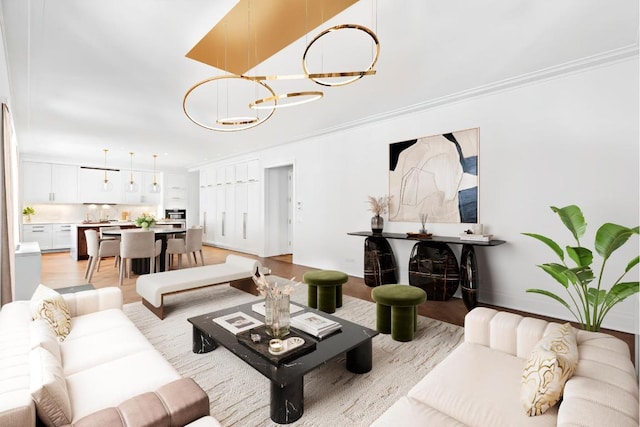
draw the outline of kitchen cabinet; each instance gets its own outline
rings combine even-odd
[[[164,190],[165,208],[170,209],[187,209],[187,175],[184,174],[168,173],[164,175]]]
[[[150,187],[154,181],[154,175],[152,172],[132,171],[126,173],[122,172],[123,175],[121,179],[121,192],[120,190],[121,200],[116,203],[152,205],[160,205],[162,198],[162,191],[163,187],[160,174],[156,174],[157,181],[160,185],[161,189],[161,193],[153,193],[150,191]],[[129,186],[131,179],[131,175],[138,188],[133,192],[129,191]]]
[[[21,241],[26,242],[37,242],[41,250],[49,250],[53,248],[52,237],[52,224],[23,224],[23,235]]]
[[[38,242],[39,246],[42,251],[49,250],[65,250],[71,247],[71,224],[23,224],[22,242]]]
[[[78,166],[45,163],[28,161],[22,162],[22,177],[23,191],[22,195],[24,203],[78,203]]]
[[[200,170],[200,213],[201,223],[205,230],[204,242],[231,249],[252,253],[258,253],[262,234],[260,225],[262,220],[261,207],[262,208],[259,160],[258,159],[229,165],[223,165],[216,168],[209,168]]]
[[[52,224],[52,249],[69,249],[71,246],[71,224]]]
[[[124,189],[123,182],[128,180],[126,173],[123,180],[121,171],[114,171],[110,170],[106,171],[108,180],[113,184],[111,191],[104,191],[103,189],[105,170],[87,167],[79,167],[79,182],[78,186],[79,198],[81,203],[107,204],[122,203],[123,199]]]

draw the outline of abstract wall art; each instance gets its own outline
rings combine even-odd
[[[421,214],[427,214],[427,223],[478,223],[478,174],[479,128],[469,129],[390,144],[389,161],[389,194],[391,198],[389,213],[389,220],[399,222],[420,222]]]

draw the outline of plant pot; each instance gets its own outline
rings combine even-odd
[[[374,234],[378,234],[382,233],[384,225],[384,221],[382,217],[380,215],[376,215],[371,218],[371,227],[372,231]]]

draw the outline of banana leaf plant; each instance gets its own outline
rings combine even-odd
[[[545,263],[538,266],[556,280],[566,291],[568,295],[564,298],[552,292],[542,289],[527,289],[526,292],[541,294],[551,298],[566,307],[586,331],[599,331],[604,318],[615,305],[630,296],[637,294],[640,289],[638,281],[621,282],[627,273],[639,263],[639,255],[629,261],[624,271],[615,281],[607,292],[603,279],[605,267],[613,252],[625,244],[633,234],[639,234],[639,227],[630,228],[611,223],[605,223],[597,231],[594,244],[595,250],[602,258],[597,277],[593,272],[592,265],[594,258],[592,251],[581,245],[580,240],[584,235],[587,225],[581,210],[577,205],[572,205],[561,208],[551,207],[574,237],[576,246],[566,246],[564,250],[553,240],[540,234],[522,233],[538,240],[548,246],[560,259],[560,263]],[[568,258],[574,263],[570,266],[565,262],[565,251]]]

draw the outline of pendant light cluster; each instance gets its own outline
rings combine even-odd
[[[305,91],[295,91],[278,95],[266,82],[280,80],[308,80],[323,87],[333,87],[344,86],[355,82],[364,77],[376,74],[374,67],[380,55],[380,43],[375,33],[367,27],[356,24],[343,24],[331,27],[320,32],[307,45],[302,56],[302,74],[294,75],[268,75],[254,76],[227,74],[209,78],[197,83],[187,90],[183,98],[183,111],[192,122],[205,129],[222,132],[232,132],[250,129],[263,123],[274,115],[275,109],[299,105],[323,98],[324,94],[321,90]],[[369,37],[373,43],[372,58],[366,69],[359,71],[343,71],[314,73],[310,71],[307,60],[309,50],[327,35],[346,30],[355,30]],[[255,93],[262,92],[264,96],[259,95],[247,101],[248,108],[255,111],[255,115],[229,114],[228,101],[231,97],[228,92],[232,82],[237,86],[253,85]],[[220,100],[221,92],[226,98],[227,109],[225,117],[220,117]],[[226,32],[225,34],[225,63],[227,53]],[[221,84],[227,88],[226,93],[219,88]],[[266,111],[261,117],[259,111]],[[251,36],[250,26],[247,33]],[[338,82],[335,78],[342,78]],[[212,100],[216,105],[211,105]]]
[[[126,192],[133,193],[138,192],[138,184],[134,181],[133,166],[133,160],[134,152],[129,152],[130,158],[130,168],[129,179],[125,188]],[[102,190],[105,192],[109,192],[113,190],[113,183],[108,178],[107,157],[108,149],[103,149],[105,159],[104,162],[104,176],[102,186]],[[158,155],[153,153],[154,164],[153,169],[153,182],[149,186],[149,192],[154,193],[161,193],[161,187],[157,179],[156,163]]]

